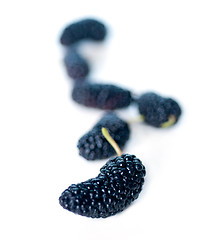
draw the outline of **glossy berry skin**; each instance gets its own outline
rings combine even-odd
[[[77,22],[75,22],[67,26],[64,30],[62,34],[60,39],[60,43],[65,46],[69,46],[80,41],[81,40],[89,40],[100,41],[104,40],[105,37],[107,32],[105,27],[104,24],[94,19],[85,19]]]
[[[106,110],[113,110],[128,107],[132,101],[132,99],[131,92],[125,89],[118,87],[114,85],[106,84],[95,84],[87,82],[76,84],[75,85],[75,86],[72,93],[72,97],[74,101],[85,106],[95,108]]]
[[[144,181],[144,177],[146,173],[145,168],[141,161],[133,155],[125,154],[121,156],[110,159],[100,170],[100,172],[98,176],[81,183],[72,185],[62,193],[59,199],[60,205],[64,208],[74,213],[84,216],[94,218],[106,218],[122,211],[127,207],[136,199],[137,199],[142,189]]]
[[[128,140],[130,135],[130,130],[128,124],[117,116],[116,114],[109,112],[111,113],[106,113],[94,127],[88,132],[83,136],[79,139],[77,147],[79,148],[79,154],[88,160],[105,159],[110,157],[114,155],[116,153],[115,152],[112,146],[108,142],[103,135],[101,130],[103,126],[104,127],[109,131],[108,132],[122,150]]]
[[[89,66],[86,60],[79,54],[74,46],[67,48],[66,53],[64,60],[64,62],[68,76],[76,80],[81,80],[85,79],[89,72],[90,71]]]
[[[181,109],[178,103],[174,100],[170,98],[165,98],[160,96],[155,93],[151,92],[149,92],[140,96],[137,100],[137,102],[140,114],[144,116],[145,118],[145,122],[155,127],[161,127],[161,123],[162,124],[168,121],[170,116],[174,116],[177,122],[181,114]]]

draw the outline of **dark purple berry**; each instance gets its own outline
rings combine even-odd
[[[173,118],[174,120],[173,124],[175,124],[178,120],[181,114],[181,109],[178,103],[174,100],[170,98],[165,98],[158,95],[152,92],[149,92],[144,94],[137,99],[137,102],[140,114],[144,116],[145,118],[145,122],[151,125],[156,127],[160,127],[170,119],[168,118]]]
[[[59,199],[60,205],[64,208],[74,213],[84,216],[95,218],[106,218],[122,211],[132,203],[136,199],[137,199],[142,189],[144,181],[144,177],[146,173],[145,168],[141,161],[133,155],[125,154],[111,159],[101,168],[98,176],[78,184],[73,184],[63,192]]]
[[[74,45],[71,47],[67,48],[66,54],[64,59],[64,63],[68,74],[72,79],[79,80],[85,79],[85,78],[89,73],[89,66],[87,62],[77,51]]]
[[[130,134],[130,130],[127,123],[118,117],[116,114],[112,113],[106,113],[95,126],[78,141],[79,154],[88,160],[105,159],[110,157],[114,155],[115,151],[108,141],[106,140],[101,131],[102,127],[105,127],[109,132],[109,133],[121,149],[124,147],[129,138]]]
[[[132,101],[132,99],[131,92],[125,89],[123,89],[114,85],[104,84],[96,84],[85,82],[83,83],[75,84],[72,95],[73,100],[80,104],[90,107],[97,108],[105,110],[111,110],[128,107]]]
[[[72,23],[65,28],[61,36],[60,41],[62,45],[69,46],[81,40],[88,40],[101,41],[105,38],[106,34],[106,29],[104,25],[100,22],[94,19],[85,19],[80,21]]]

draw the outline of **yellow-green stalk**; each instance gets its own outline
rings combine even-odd
[[[102,128],[102,133],[105,138],[110,144],[114,149],[119,157],[120,156],[122,155],[122,152],[118,145],[115,141],[110,135],[107,129],[103,127]]]

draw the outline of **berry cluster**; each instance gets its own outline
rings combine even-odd
[[[104,115],[95,125],[94,127],[79,139],[77,147],[81,156],[88,160],[105,159],[113,156],[117,152],[118,156],[111,159],[101,168],[98,176],[81,183],[72,185],[63,192],[59,200],[62,207],[72,212],[85,216],[95,218],[110,216],[122,211],[133,201],[137,198],[142,189],[145,173],[145,168],[140,160],[133,155],[126,154],[122,154],[121,149],[123,149],[130,136],[130,130],[127,122],[121,119],[112,111],[117,109],[126,108],[133,102],[137,107],[140,117],[145,124],[159,128],[169,127],[176,124],[181,114],[181,109],[178,103],[171,98],[166,98],[152,92],[147,92],[137,97],[128,90],[114,85],[95,83],[88,79],[90,71],[90,67],[86,59],[79,52],[79,44],[85,41],[102,41],[106,38],[107,31],[104,24],[94,19],[86,19],[73,23],[65,28],[61,35],[60,42],[66,49],[64,63],[68,76],[73,79],[74,85],[72,95],[72,99],[79,104],[89,107],[100,109],[108,111]]]

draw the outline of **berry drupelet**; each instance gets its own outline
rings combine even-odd
[[[104,24],[94,19],[85,19],[77,22],[75,22],[67,26],[64,30],[61,36],[60,41],[62,45],[69,46],[81,40],[89,40],[100,41],[104,40],[105,37],[107,32],[105,27]]]
[[[116,114],[109,112],[111,113],[106,113],[92,129],[82,137],[80,139],[77,146],[79,149],[79,154],[88,160],[105,159],[110,157],[114,155],[115,151],[103,135],[101,130],[103,126],[104,127],[107,128],[111,136],[121,149],[124,147],[129,138],[130,134],[130,130],[128,124],[117,116]]]
[[[98,176],[78,184],[73,184],[63,192],[59,199],[60,205],[64,208],[74,213],[84,216],[95,218],[106,218],[122,211],[132,202],[137,199],[142,189],[145,173],[146,175],[145,168],[141,161],[133,155],[123,154],[123,155],[111,159],[101,168]]]
[[[65,67],[68,74],[72,79],[79,80],[85,79],[85,78],[89,73],[90,70],[87,61],[78,53],[76,47],[74,46],[72,46],[66,49],[66,54],[64,60]]]
[[[158,95],[157,94],[152,92],[148,92],[140,96],[136,101],[137,102],[140,114],[144,116],[144,121],[149,124],[155,127],[169,127],[177,122],[181,114],[181,109],[178,103],[174,100],[170,98],[165,98]]]
[[[82,83],[75,84],[75,86],[72,93],[72,97],[74,101],[85,106],[105,110],[113,110],[127,107],[131,104],[132,100],[131,92],[125,89],[118,87],[114,85],[106,84],[97,84],[86,82]]]

